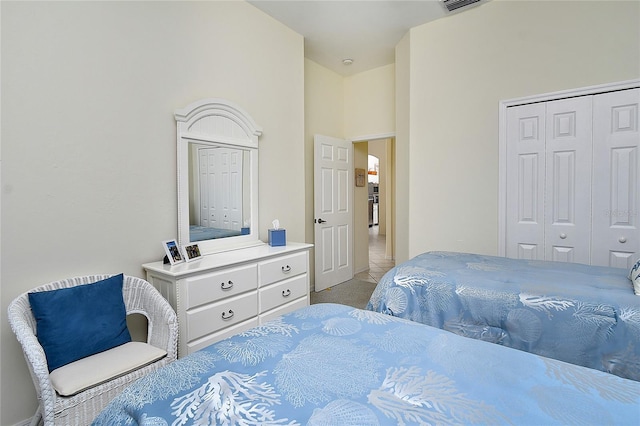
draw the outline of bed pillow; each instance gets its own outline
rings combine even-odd
[[[48,291],[28,293],[32,311],[36,321],[37,337],[44,350],[50,372],[60,367],[85,357],[104,351],[131,341],[131,337],[126,324],[126,310],[123,298],[123,273],[94,283]]]
[[[640,295],[640,257],[632,267],[629,273],[629,279],[633,282],[634,292],[636,295]]]

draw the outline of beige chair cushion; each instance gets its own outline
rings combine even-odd
[[[87,357],[58,368],[50,373],[50,380],[57,393],[63,396],[70,396],[118,377],[157,361],[167,355],[166,351],[142,342],[129,342],[106,351]]]

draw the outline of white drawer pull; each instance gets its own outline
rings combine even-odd
[[[222,318],[223,320],[227,320],[231,319],[234,315],[234,314],[233,310],[229,309],[228,312],[222,312]]]
[[[291,271],[291,267],[288,265],[281,267],[283,273],[289,273]]]
[[[627,240],[626,237],[622,236],[617,240],[621,243],[626,243]]]
[[[290,289],[286,289],[288,290],[283,290],[282,292],[282,296],[284,297],[288,297],[291,293]]]
[[[222,282],[221,285],[221,289],[223,290],[227,290],[232,288],[234,284],[230,279],[228,282],[229,283]]]

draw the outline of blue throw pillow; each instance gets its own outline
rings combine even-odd
[[[28,293],[33,314],[36,320],[37,337],[45,352],[50,372],[60,367],[80,359],[112,348],[131,341],[131,337],[126,324],[126,310],[123,298],[123,273],[104,280],[89,284],[49,291]]]

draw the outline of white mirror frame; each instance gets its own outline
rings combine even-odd
[[[258,192],[258,139],[263,131],[242,108],[224,99],[211,98],[197,101],[175,111],[175,117],[177,124],[177,151],[178,243],[181,247],[190,244],[189,218],[189,143],[220,145],[247,150],[250,156],[250,207],[251,221],[249,234],[211,240],[197,241],[202,254],[224,251],[255,245],[263,244],[259,239]]]

